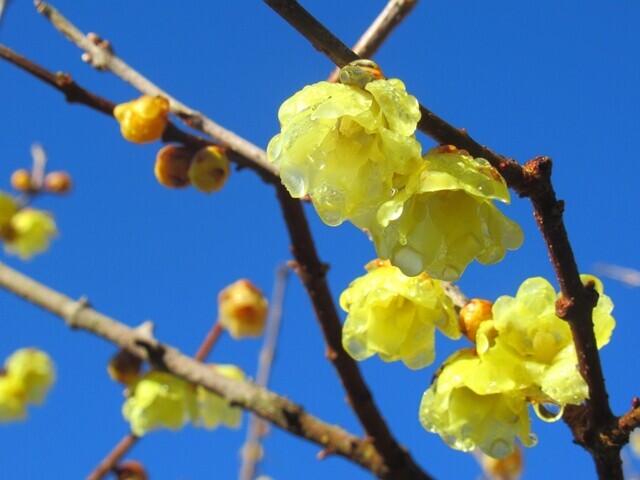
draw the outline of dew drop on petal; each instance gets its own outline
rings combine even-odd
[[[543,421],[548,423],[552,423],[558,421],[562,416],[564,412],[564,406],[550,403],[533,403],[533,409],[537,416]]]

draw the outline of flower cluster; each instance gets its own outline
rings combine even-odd
[[[152,370],[141,375],[131,387],[122,409],[123,415],[129,422],[133,433],[141,437],[150,431],[162,428],[177,430],[189,422],[212,430],[221,424],[235,429],[241,424],[241,408],[231,406],[227,400],[201,387],[195,387],[187,382],[166,372]],[[231,365],[210,365],[215,371],[224,376],[236,380],[243,380],[244,374],[238,367]]]
[[[345,349],[354,359],[363,360],[377,353],[383,361],[402,360],[407,367],[414,369],[422,368],[432,363],[435,356],[435,332],[436,328],[451,339],[459,338],[460,334],[453,304],[450,298],[446,296],[440,282],[424,274],[414,277],[408,277],[387,261],[376,260],[367,265],[367,274],[353,281],[340,297],[340,305],[348,314],[343,329],[342,341]]]
[[[55,380],[55,373],[53,363],[47,354],[37,349],[28,348],[15,351],[6,361],[0,379],[0,422],[26,419],[28,404],[39,405],[43,403],[46,395]]]
[[[551,285],[543,278],[530,278],[522,284],[515,297],[502,296],[493,304],[492,317],[480,323],[475,338],[476,346],[456,353],[446,361],[432,386],[425,392],[420,409],[420,419],[425,429],[439,434],[445,442],[454,448],[467,451],[477,447],[492,457],[503,458],[513,452],[516,437],[525,446],[533,445],[536,439],[530,432],[528,405],[533,403],[536,411],[544,420],[551,421],[559,419],[566,404],[579,405],[588,398],[587,386],[577,369],[577,355],[568,324],[555,315],[555,304],[558,296]],[[604,294],[601,282],[594,277],[584,275],[583,282],[593,282],[600,296],[592,315],[598,349],[607,344],[615,325],[611,312],[613,308],[611,300]]]
[[[192,185],[201,192],[210,193],[221,190],[230,175],[230,166],[224,151],[220,146],[209,146],[201,149],[196,152],[186,147],[168,145],[161,149],[157,154],[154,172],[159,183],[168,188],[183,188]]]
[[[23,259],[27,259],[38,253],[45,251],[49,245],[51,238],[58,234],[55,222],[49,213],[35,209],[21,206],[19,202],[10,195],[0,192],[0,239],[4,244],[5,251],[17,255]]]
[[[268,158],[279,168],[282,181],[294,198],[309,195],[321,219],[329,225],[338,225],[346,220],[370,232],[379,257],[389,259],[407,275],[415,276],[425,271],[432,277],[444,280],[457,280],[468,264],[475,259],[484,264],[495,263],[503,258],[506,250],[518,248],[524,239],[520,227],[505,217],[493,204],[494,199],[508,204],[509,196],[504,180],[486,160],[474,158],[450,146],[440,147],[421,157],[421,147],[414,134],[421,114],[417,100],[406,92],[404,84],[396,79],[384,79],[372,61],[357,61],[342,69],[340,84],[321,82],[308,86],[283,103],[279,111],[281,132],[272,139],[267,150]]]

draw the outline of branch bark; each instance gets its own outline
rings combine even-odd
[[[76,301],[0,263],[0,287],[63,319],[70,328],[83,330],[96,335],[121,348],[126,349],[154,365],[195,385],[199,385],[229,400],[235,405],[251,411],[267,421],[295,435],[320,445],[324,449],[353,461],[383,480],[399,478],[391,474],[370,441],[361,439],[339,427],[328,424],[304,411],[303,407],[277,394],[244,381],[233,380],[218,374],[207,366],[179,352],[176,348],[143,338],[133,329],[91,308],[86,301]]]

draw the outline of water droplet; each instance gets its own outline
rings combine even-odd
[[[555,422],[561,418],[564,412],[564,406],[550,403],[533,403],[533,409],[536,414],[541,420],[546,422],[551,423]]]

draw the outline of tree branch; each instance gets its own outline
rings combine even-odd
[[[161,365],[167,371],[195,385],[199,385],[227,399],[233,404],[256,413],[260,417],[293,434],[313,442],[334,453],[353,461],[380,478],[398,478],[392,476],[370,442],[359,438],[339,427],[328,424],[305,412],[304,408],[279,395],[245,381],[233,380],[218,374],[207,366],[179,352],[176,348],[144,339],[143,347],[139,334],[133,329],[91,308],[86,301],[76,301],[0,263],[0,287],[26,300],[63,319],[70,328],[84,330],[100,337],[121,348],[126,349],[157,367]]]
[[[349,398],[350,404],[378,452],[383,459],[384,468],[389,470],[389,478],[406,479],[426,479],[430,478],[413,460],[409,454],[397,443],[376,405],[355,361],[342,349],[341,334],[341,323],[325,277],[326,267],[318,257],[305,215],[299,200],[292,198],[280,182],[274,183],[292,243],[292,249],[299,268],[300,275],[311,300],[327,344],[327,354],[337,371]],[[99,41],[100,47],[83,34],[56,10],[43,2],[37,1],[38,11],[47,17],[57,29],[78,46],[91,55],[91,62],[94,67],[109,70],[146,94],[161,95],[170,100],[174,112],[187,121],[188,125],[211,136],[238,153],[254,160],[257,165],[267,164],[273,173],[278,171],[266,160],[266,153],[253,145],[219,126],[202,114],[187,107],[157,87],[113,54],[111,47]]]
[[[371,58],[378,50],[394,30],[411,12],[417,4],[419,0],[390,0],[386,6],[353,47],[353,51],[362,58]],[[337,82],[339,77],[340,68],[336,67],[328,78],[327,82]]]
[[[585,448],[591,452],[599,472],[608,471],[609,478],[623,478],[619,456],[607,454],[608,446],[601,443],[602,435],[615,427],[615,418],[611,412],[593,329],[592,310],[598,300],[593,288],[582,284],[563,220],[563,202],[557,200],[551,180],[551,159],[544,157],[535,158],[524,167],[519,166],[515,161],[497,154],[473,140],[464,129],[457,129],[421,105],[422,117],[417,127],[441,144],[449,144],[468,151],[472,156],[485,158],[501,173],[510,187],[523,197],[529,197],[534,208],[534,215],[547,245],[551,261],[554,267],[562,295],[557,307],[558,315],[569,322],[578,356],[579,369],[588,386],[589,394],[586,409],[588,422],[576,421],[569,424],[575,436]],[[324,53],[340,67],[359,57],[337,38],[295,0],[263,0],[277,13],[306,38],[318,50]]]

